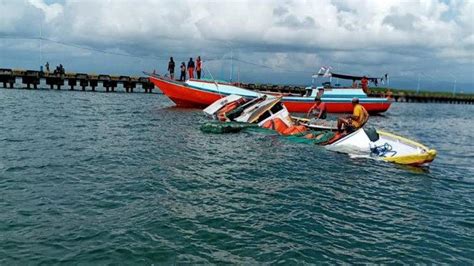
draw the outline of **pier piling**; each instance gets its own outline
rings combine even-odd
[[[98,88],[103,88],[105,92],[123,91],[127,93],[132,93],[137,90],[147,93],[153,93],[154,86],[147,77],[113,76],[105,74],[69,73],[64,74],[47,72],[43,72],[32,70],[17,70],[5,68],[0,69],[0,85],[4,88],[49,89],[54,89],[59,90],[64,89],[75,90],[80,87],[80,91],[97,91]]]

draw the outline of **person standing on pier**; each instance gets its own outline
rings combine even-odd
[[[194,77],[194,70],[195,66],[194,62],[192,58],[190,58],[190,59],[187,66],[188,69],[189,79],[193,79]]]
[[[202,62],[200,56],[198,56],[196,60],[196,65],[197,79],[201,79],[201,78]]]
[[[61,74],[61,70],[60,66],[56,66],[56,70],[55,68],[54,73],[56,75],[60,75]]]
[[[49,74],[50,69],[49,66],[49,62],[46,62],[45,66],[47,74],[48,72]]]
[[[168,69],[170,76],[171,79],[174,79],[175,61],[174,63],[173,57],[170,57],[170,60],[168,65]]]
[[[186,79],[186,67],[185,62],[182,62],[182,63],[180,67],[181,74],[180,77],[180,81],[185,81]]]
[[[57,66],[56,70],[58,74],[63,75],[61,74],[65,74],[65,70],[62,64],[58,65],[60,66]]]

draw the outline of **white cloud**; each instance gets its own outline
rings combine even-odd
[[[474,49],[474,24],[473,19],[474,1],[453,1],[448,3],[438,0],[408,1],[388,0],[384,1],[372,0],[240,0],[226,1],[174,0],[146,1],[117,0],[113,1],[69,0],[48,4],[41,0],[31,0],[27,2],[4,0],[0,2],[0,34],[13,33],[21,35],[23,31],[34,34],[34,28],[20,25],[35,25],[31,20],[33,14],[42,16],[44,20],[44,35],[50,38],[105,49],[119,49],[131,54],[146,54],[158,56],[182,55],[187,57],[198,53],[214,57],[228,53],[230,44],[240,57],[274,67],[293,66],[298,69],[316,69],[319,63],[341,65],[350,68],[379,69],[382,64],[386,68],[399,69],[400,65],[433,68],[432,61],[440,65],[456,63],[473,67]]]
[[[60,15],[63,11],[63,6],[59,4],[56,3],[48,5],[42,0],[28,0],[29,3],[33,6],[39,9],[44,12],[45,20],[46,23],[48,23],[52,20]]]

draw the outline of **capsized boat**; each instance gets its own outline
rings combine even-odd
[[[330,150],[355,155],[359,155],[379,160],[400,164],[418,166],[426,166],[435,159],[437,152],[415,141],[383,131],[370,128],[362,128],[350,133],[342,133],[334,132],[335,127],[318,123],[314,124],[311,120],[292,117],[286,108],[281,102],[281,97],[273,97],[264,95],[255,99],[249,100],[237,95],[231,95],[218,100],[205,109],[204,113],[222,121],[222,130],[215,130],[219,125],[207,125],[208,131],[215,133],[237,132],[245,128],[242,123],[250,125],[256,124],[260,127],[274,130],[284,136],[295,135],[307,139]],[[236,124],[228,123],[229,121],[241,123]]]
[[[318,130],[337,131],[337,120],[316,119],[310,119],[301,117],[293,116],[292,117],[293,119],[300,124],[304,125],[310,129]]]
[[[380,130],[376,130],[372,128],[361,128],[349,134],[339,136],[329,141],[325,147],[330,150],[352,154],[369,155],[370,157],[389,162],[400,164],[418,166],[423,166],[427,165],[433,161],[437,154],[436,150],[428,148],[422,144],[400,136]]]
[[[244,124],[257,124],[259,127],[272,129],[277,131],[283,135],[291,135],[300,134],[306,132],[306,127],[302,125],[297,125],[286,108],[281,102],[281,97],[276,97],[264,95],[254,99],[248,100],[241,96],[231,95],[218,100],[202,111],[213,118],[222,122],[237,122],[241,124],[222,123],[222,130],[218,129],[219,126],[212,124],[208,124],[200,128],[204,131],[214,133],[237,132],[245,128]],[[235,130],[231,129],[235,126]]]
[[[203,110],[204,113],[214,118],[223,122],[233,121],[243,123],[255,123],[261,126],[269,120],[279,118],[288,126],[292,126],[293,122],[289,112],[288,111],[281,102],[281,97],[276,97],[264,95],[260,97],[250,100],[238,95],[230,95],[218,100]]]
[[[149,77],[150,81],[178,106],[196,108],[205,108],[219,99],[234,94],[250,99],[257,98],[268,93],[248,90],[234,85],[234,84],[209,80],[199,80],[191,79],[183,82],[153,74],[146,73]],[[351,101],[353,97],[358,97],[361,103],[369,113],[378,113],[385,112],[390,106],[392,102],[390,99],[369,97],[359,88],[343,88],[326,86],[324,87],[307,87],[305,95],[289,94],[276,95],[282,97],[281,101],[290,112],[306,113],[314,104],[314,99],[316,95],[322,95],[322,102],[326,102],[327,111],[331,113],[347,113],[352,111],[352,105]]]

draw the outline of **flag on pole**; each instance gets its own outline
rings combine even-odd
[[[319,70],[317,74],[317,76],[330,77],[331,77],[331,72],[329,71],[333,68],[329,66],[322,66]]]

